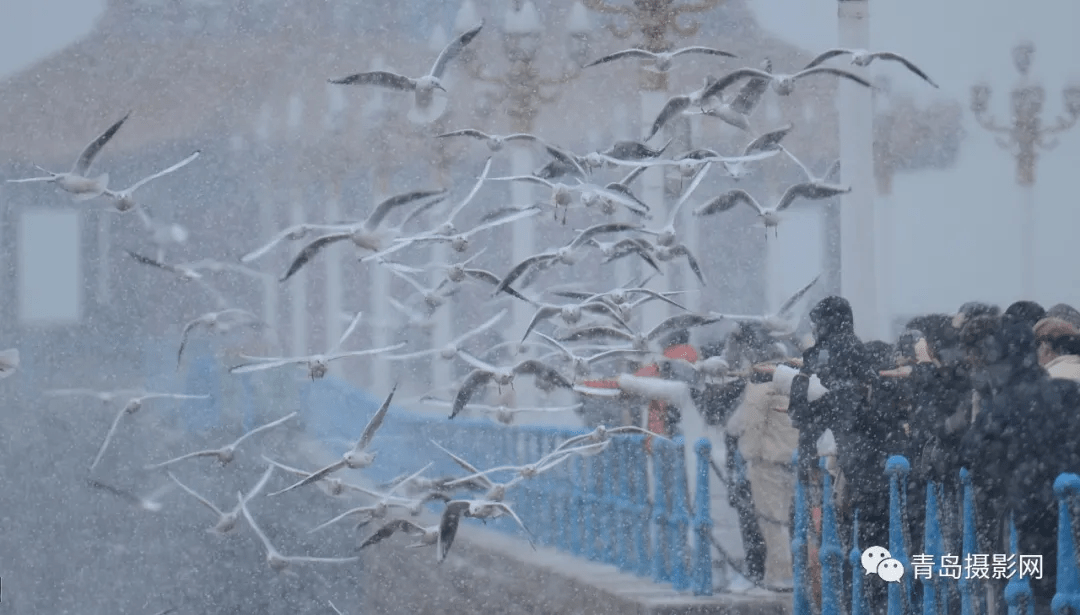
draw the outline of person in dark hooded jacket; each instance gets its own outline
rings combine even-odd
[[[1046,316],[1047,312],[1042,306],[1033,301],[1022,300],[1013,303],[1006,309],[1003,315],[1010,317],[1016,321],[1024,323],[1031,327]]]
[[[988,395],[961,444],[961,454],[971,474],[980,516],[980,548],[982,552],[1006,553],[1007,522],[1011,517],[1017,527],[1019,553],[1043,555],[1042,579],[1030,578],[1037,613],[1049,613],[1056,573],[1057,505],[1051,485],[1061,472],[1077,472],[1080,458],[1077,453],[1078,431],[1073,416],[1080,401],[1080,390],[1074,381],[1052,379],[1038,364],[1034,333],[1026,321],[1008,316],[1002,318],[997,328],[981,336],[968,331],[964,335],[973,352],[981,388]],[[996,588],[1000,600],[1002,586]]]

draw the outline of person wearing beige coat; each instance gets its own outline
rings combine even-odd
[[[1038,359],[1041,366],[1055,379],[1066,379],[1080,382],[1080,331],[1076,327],[1064,320],[1052,317],[1041,319],[1035,326],[1034,330],[1038,346]]]

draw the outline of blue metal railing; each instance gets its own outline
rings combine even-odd
[[[849,601],[851,615],[860,615],[886,608],[889,615],[914,614],[918,607],[923,615],[943,615],[949,612],[950,594],[959,593],[959,611],[964,615],[981,615],[989,611],[983,588],[977,575],[955,571],[977,565],[972,557],[988,560],[995,554],[980,554],[976,538],[974,501],[971,474],[961,469],[961,554],[946,562],[942,556],[951,558],[943,538],[942,517],[944,490],[932,482],[927,485],[921,554],[909,558],[908,538],[905,534],[906,488],[910,466],[905,458],[896,455],[887,461],[885,471],[889,478],[889,555],[900,562],[905,571],[899,582],[888,583],[887,605],[868,604],[867,584],[884,582],[875,575],[866,576],[861,565],[862,550],[874,545],[860,545],[858,539],[858,510],[853,517],[849,569],[845,569],[833,504],[831,476],[825,471],[822,498],[820,545],[820,602],[816,604],[812,590],[817,580],[809,565],[809,547],[814,541],[806,485],[796,484],[793,536],[791,543],[794,570],[793,615],[841,615],[846,612],[845,601]],[[1062,473],[1052,485],[1058,500],[1057,561],[1056,586],[1050,609],[1056,615],[1080,613],[1080,573],[1073,535],[1070,502],[1076,502],[1080,492],[1080,476]],[[1004,566],[1005,577],[1004,597],[1010,615],[1033,615],[1035,606],[1030,580],[1023,575],[1015,525],[1009,520],[1009,553],[1000,556],[1013,567]],[[844,574],[852,574],[850,586],[844,583]],[[948,567],[954,567],[952,574],[945,574]],[[921,593],[921,601],[916,601],[916,593]],[[1041,558],[1043,554],[1024,554]]]

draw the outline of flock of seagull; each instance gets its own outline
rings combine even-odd
[[[486,389],[511,387],[522,377],[531,377],[543,392],[562,389],[584,395],[619,396],[619,390],[595,389],[578,383],[602,364],[617,361],[645,364],[657,361],[669,334],[725,321],[758,323],[778,338],[795,334],[794,306],[814,283],[805,286],[774,315],[744,316],[686,310],[676,297],[688,291],[659,292],[646,287],[672,261],[684,261],[702,285],[706,282],[698,259],[681,240],[677,214],[709,173],[719,168],[736,181],[761,161],[783,153],[803,170],[805,179],[789,187],[775,205],[766,208],[746,190],[731,189],[701,203],[693,211],[694,216],[713,216],[743,204],[753,209],[766,229],[777,229],[783,212],[795,202],[830,198],[851,190],[833,180],[840,170],[838,162],[818,178],[782,144],[792,124],[758,134],[751,129],[750,115],[770,86],[779,95],[790,95],[799,80],[832,76],[872,88],[860,75],[822,63],[846,53],[854,65],[865,66],[875,59],[896,61],[935,87],[929,77],[907,59],[892,53],[831,49],[793,74],[774,73],[768,60],[759,68],[739,68],[719,78],[707,77],[701,89],[670,98],[641,141],[620,141],[600,150],[580,155],[532,134],[493,135],[471,127],[437,135],[438,139],[467,138],[484,142],[490,151],[465,197],[447,207],[448,189],[415,189],[383,200],[363,220],[297,225],[284,229],[234,262],[210,260],[170,264],[160,251],[154,258],[128,250],[131,260],[204,287],[217,306],[183,325],[177,356],[178,370],[191,335],[225,333],[237,327],[266,326],[255,312],[234,306],[208,279],[213,272],[234,271],[265,277],[253,264],[282,245],[307,239],[279,279],[287,282],[331,244],[348,241],[360,251],[359,263],[386,268],[416,291],[406,302],[386,298],[417,321],[427,321],[467,283],[488,289],[475,312],[496,308],[484,322],[441,347],[404,349],[408,342],[351,351],[346,346],[363,319],[357,312],[336,344],[323,353],[297,357],[245,356],[228,371],[237,374],[301,365],[312,380],[326,376],[331,362],[360,356],[405,363],[427,357],[441,361],[461,361],[471,369],[448,398],[429,393],[417,401],[447,408],[450,420],[469,410],[489,414],[500,423],[511,423],[518,412],[572,412],[581,404],[530,408],[476,403]],[[508,516],[530,534],[506,498],[509,488],[559,466],[575,455],[600,455],[617,434],[634,433],[663,438],[638,426],[604,427],[566,441],[533,463],[481,469],[433,441],[465,473],[460,476],[426,477],[431,464],[380,487],[352,484],[339,477],[342,470],[361,470],[377,463],[370,446],[392,405],[396,383],[355,443],[335,462],[315,471],[291,467],[262,453],[265,471],[233,504],[216,503],[179,480],[173,470],[212,459],[223,466],[232,462],[243,444],[298,417],[296,411],[261,425],[218,448],[189,452],[145,466],[167,477],[166,487],[146,497],[133,496],[93,475],[124,420],[155,399],[204,400],[208,395],[135,390],[103,391],[68,389],[47,391],[52,396],[90,396],[105,404],[121,404],[90,466],[89,485],[124,497],[147,511],[160,510],[160,498],[174,485],[212,512],[216,519],[207,531],[230,535],[245,521],[264,548],[270,569],[288,574],[293,564],[350,563],[359,557],[287,556],[277,549],[250,510],[278,471],[296,480],[263,498],[317,485],[333,498],[353,493],[369,500],[312,528],[313,533],[349,518],[359,529],[377,520],[384,522],[358,545],[363,550],[400,533],[413,537],[410,547],[434,546],[436,562],[445,560],[462,517],[481,519]],[[139,188],[185,167],[198,159],[199,151],[121,191],[109,189],[109,174],[89,175],[94,159],[128,120],[128,113],[85,147],[71,169],[8,182],[52,182],[80,202],[104,196],[117,212],[145,211],[134,195]],[[474,250],[483,235],[503,225],[528,219],[539,225],[545,212],[565,226],[570,215],[593,218],[586,227],[573,230],[567,241],[507,266],[503,274],[473,263],[486,249]],[[386,88],[413,93],[414,114],[425,117],[440,114],[449,95],[441,81],[447,69],[483,29],[483,21],[446,45],[427,74],[414,78],[381,70],[354,74],[329,83]],[[670,155],[670,142],[656,147],[647,143],[680,114],[705,114],[744,130],[751,138],[740,152],[730,155],[706,148]],[[629,257],[643,262],[650,274],[621,286],[540,290],[542,274],[594,259],[604,264]],[[690,181],[659,226],[653,220],[651,205],[635,195],[632,184],[645,169],[671,166]],[[546,190],[548,199],[484,211],[475,226],[462,226],[462,213],[487,185],[502,182],[528,182]],[[522,337],[481,351],[468,343],[497,327],[507,312],[504,301],[528,303],[536,310]],[[509,144],[535,148],[551,160],[533,175],[490,176],[494,157]],[[706,47],[690,47],[661,54],[631,48],[600,58],[586,68],[626,59],[644,60],[661,72],[686,55],[734,58],[734,54]],[[421,247],[442,244],[467,257],[458,262],[411,265],[396,259]],[[640,326],[636,308],[650,301],[662,301],[680,312],[647,329]],[[691,365],[704,380],[739,376],[724,357],[713,357]],[[439,522],[426,526],[410,520],[435,501],[443,503]],[[19,367],[18,350],[0,351],[0,379]],[[614,182],[597,179],[605,169],[623,169],[629,173]],[[431,273],[440,281],[429,287],[418,279]],[[427,217],[441,207],[446,211],[432,225]],[[396,227],[387,220],[403,212]],[[501,483],[492,476],[513,475]]]

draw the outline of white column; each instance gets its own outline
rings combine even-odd
[[[533,217],[511,222],[512,252],[512,260],[515,265],[535,253],[536,249],[534,236],[537,219]],[[533,315],[533,308],[523,301],[515,299],[511,302],[513,325],[506,341],[519,341]],[[525,147],[513,147],[511,154],[511,176],[530,175],[533,171],[534,159],[532,149]],[[521,181],[511,182],[511,203],[516,207],[532,205],[536,196],[531,183]],[[532,389],[523,388],[513,390],[514,400],[518,406],[534,406]]]
[[[371,318],[368,319],[372,348],[384,347],[390,344],[390,332],[396,329],[400,321],[393,315],[390,304],[386,299],[390,294],[390,274],[386,267],[373,263],[367,264],[371,277],[371,286],[368,295],[368,310]],[[388,362],[376,356],[370,359],[370,368],[371,386],[382,387],[389,382],[390,375]],[[373,203],[378,203],[387,198],[380,174],[380,170],[377,166],[372,172],[371,183],[372,187]]]
[[[338,244],[329,246],[324,250],[325,266],[325,348],[332,348],[337,342],[344,330],[345,322],[341,315],[345,313],[355,313],[355,309],[346,310],[343,305],[342,266],[343,250],[351,246]],[[325,220],[331,223],[341,220],[340,195],[341,177],[337,177],[325,205]],[[341,361],[330,363],[330,373],[340,376]]]
[[[640,178],[642,188],[640,194],[643,201],[650,207],[652,218],[651,227],[656,228],[666,224],[668,215],[668,205],[665,200],[664,171],[662,167],[656,166],[645,171]],[[667,100],[666,93],[658,91],[641,90],[641,127],[646,130],[650,127]],[[642,321],[640,325],[643,330],[648,330],[668,316],[668,304],[661,301],[649,301],[641,307]],[[684,259],[674,259],[668,263],[659,263],[664,275],[655,277],[649,287],[659,292],[671,291],[671,279],[677,267],[685,266]],[[632,263],[634,268],[630,270],[629,276],[634,276],[641,270],[638,263],[627,257],[626,260]],[[694,286],[686,285],[688,290],[701,288],[694,276]],[[625,284],[628,279],[619,279],[618,284]],[[664,135],[658,137],[658,142],[662,142]]]
[[[98,241],[97,286],[98,300],[103,305],[111,305],[111,269],[110,258],[112,241],[111,236],[111,215],[107,212],[98,214],[97,237]]]
[[[700,218],[693,216],[695,201],[692,199],[682,206],[676,225],[683,243],[700,263],[704,263],[708,256],[702,250],[701,234],[699,230],[702,226]],[[681,288],[692,291],[682,296],[676,297],[677,301],[692,311],[700,311],[705,304],[705,289],[688,265],[684,263],[678,270],[680,272]],[[690,144],[693,145],[693,137],[701,132],[700,128],[703,116],[689,116],[690,138]],[[671,313],[672,309],[667,309],[667,314]]]
[[[267,341],[280,339],[279,290],[278,273],[277,269],[271,269],[272,273],[263,278],[262,316],[268,326],[265,338]],[[275,233],[279,231],[275,214],[275,203],[271,197],[272,192],[263,188],[258,195],[259,223],[262,241],[268,241]],[[283,348],[278,348],[275,341],[273,352],[284,352]],[[272,258],[269,262],[275,262]]]
[[[1036,222],[1034,184],[1019,186],[1021,197],[1021,244],[1023,269],[1021,273],[1022,278],[1021,299],[1035,301],[1036,297],[1036,255],[1035,228]]]
[[[840,79],[840,141],[843,178],[852,188],[851,192],[841,197],[841,293],[851,304],[854,314],[856,332],[865,339],[873,339],[881,335],[881,329],[875,273],[875,247],[873,149],[873,124],[871,91],[863,86]],[[867,0],[840,0],[838,4],[839,30],[839,47],[869,49],[869,17]],[[864,67],[850,66],[855,73],[865,77],[867,72]]]
[[[454,327],[454,313],[456,297],[451,297],[441,306],[437,310],[434,315],[433,347],[442,347],[450,343],[455,334]],[[432,388],[436,389],[450,385],[452,363],[438,356],[432,356]],[[459,257],[458,253],[453,253],[445,243],[435,243],[431,250],[431,257],[434,262],[447,263],[449,259]],[[445,273],[439,269],[434,269],[428,281],[430,285],[437,285],[445,277]],[[459,329],[463,331],[467,328],[467,323],[462,323]]]

